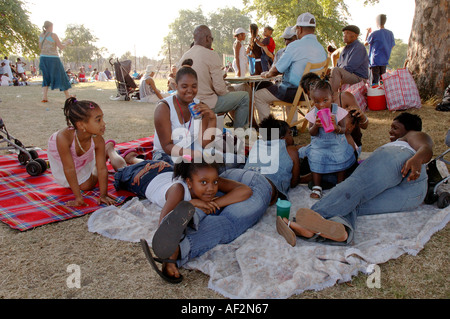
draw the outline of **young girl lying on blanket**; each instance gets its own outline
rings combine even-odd
[[[103,138],[105,131],[105,123],[103,119],[103,113],[100,107],[95,102],[89,101],[78,101],[76,98],[72,97],[66,100],[64,107],[64,113],[68,127],[64,128],[50,136],[48,143],[48,158],[53,176],[58,184],[64,187],[70,187],[75,196],[75,200],[67,202],[66,205],[71,206],[83,206],[87,205],[84,201],[81,192],[93,189],[99,182],[100,196],[97,203],[115,204],[115,200],[108,195],[107,191],[108,175],[105,158],[105,142]]]
[[[322,195],[321,179],[323,174],[336,173],[338,183],[343,181],[345,177],[345,171],[354,164],[355,160],[353,147],[348,144],[345,136],[347,111],[332,102],[332,98],[333,94],[329,83],[323,80],[318,80],[311,89],[311,97],[314,102],[314,108],[306,114],[305,118],[309,121],[309,130],[311,137],[311,143],[307,146],[299,149],[299,158],[307,157],[312,174],[314,185],[312,189],[311,198],[320,199]],[[320,119],[317,115],[318,111],[327,108],[331,110],[331,120],[334,130],[326,134]]]
[[[194,216],[194,225],[207,215],[217,213],[224,207],[248,199],[252,194],[250,187],[238,182],[225,178],[219,177],[219,165],[215,163],[208,163],[203,158],[201,162],[191,161],[190,156],[184,156],[182,161],[172,166],[165,161],[146,160],[138,164],[121,167],[115,175],[114,185],[117,190],[122,189],[132,192],[142,198],[146,198],[161,207],[160,224],[164,221],[168,222],[166,229],[170,232],[178,232],[183,225],[176,226],[176,223],[170,223],[170,219],[174,216],[178,217],[182,214],[187,224]],[[175,262],[164,262],[162,273],[155,268],[162,277],[171,282],[178,282],[182,280],[175,263],[179,252],[177,248],[181,236],[181,232],[179,237],[175,236],[175,241],[164,240],[164,243],[155,243],[155,236],[152,246],[154,251],[157,256],[164,259],[169,258]],[[196,213],[194,207],[199,208]],[[164,233],[164,226],[160,227]],[[218,192],[224,195],[217,196]]]

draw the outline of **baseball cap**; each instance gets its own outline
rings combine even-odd
[[[250,33],[244,29],[240,27],[241,28],[237,28],[234,32],[234,36],[235,36],[242,33]]]
[[[289,39],[293,37],[294,36],[296,36],[295,27],[286,27],[286,28],[283,33],[280,37],[285,39]]]
[[[298,26],[303,27],[316,27],[316,21],[315,17],[311,13],[307,12],[305,13],[304,13],[299,16],[298,16],[296,25],[294,27]]]

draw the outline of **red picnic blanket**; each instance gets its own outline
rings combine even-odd
[[[70,188],[64,188],[56,184],[51,173],[51,168],[47,170],[40,176],[30,176],[26,171],[25,166],[20,164],[16,155],[2,155],[0,159],[0,221],[5,223],[14,229],[25,231],[42,225],[85,215],[105,206],[97,204],[99,193],[98,188],[87,192],[82,192],[84,199],[88,206],[82,207],[68,207],[63,204],[70,200],[74,200],[74,196]],[[135,149],[147,159],[151,159],[151,152],[153,148],[153,136],[119,144],[115,148],[120,154],[129,149]],[[111,196],[115,197],[119,206],[131,193],[124,191],[117,192],[113,187],[114,171],[108,162],[109,176],[109,184],[108,191]],[[45,150],[38,152],[40,158],[47,160],[47,154]]]

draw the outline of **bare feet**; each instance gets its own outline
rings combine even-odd
[[[162,267],[162,271],[168,276],[176,278],[180,278],[181,275],[179,271],[176,263],[163,263]],[[180,249],[178,246],[177,248],[173,255],[168,258],[172,260],[177,260],[179,255]]]
[[[116,172],[120,168],[128,166],[127,165],[127,164],[124,158],[123,158],[118,154],[117,153],[114,148],[114,142],[112,141],[108,141],[105,145],[106,161],[109,157],[110,162]]]
[[[343,242],[347,240],[348,234],[343,224],[335,221],[323,218],[320,214],[310,209],[304,208],[300,208],[296,214],[296,222],[294,223],[291,222],[291,226],[295,231],[293,223],[308,231],[314,234],[318,234],[322,237],[335,241],[339,242]]]
[[[301,236],[303,237],[310,238],[314,236],[314,233],[310,231],[305,228],[301,227],[300,225],[293,221],[291,221],[289,225],[289,226],[294,232],[297,236]],[[283,218],[283,220],[287,225],[289,222],[290,221],[286,218]]]
[[[125,162],[130,165],[138,163],[144,160],[137,158],[138,154],[136,152],[132,151],[131,150],[124,158]]]

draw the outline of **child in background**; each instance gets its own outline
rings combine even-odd
[[[327,81],[321,80],[315,83],[310,92],[314,105],[313,109],[307,113],[306,118],[309,122],[309,131],[311,135],[311,143],[307,146],[299,149],[299,158],[307,157],[312,174],[314,187],[312,189],[311,198],[318,199],[322,198],[322,191],[321,182],[322,174],[337,173],[337,183],[342,182],[345,177],[345,170],[353,165],[355,161],[354,150],[352,146],[347,142],[345,134],[346,128],[346,119],[348,112],[334,103],[332,103],[332,90],[330,85]],[[318,110],[329,108],[331,112],[331,121],[335,130],[326,134],[321,122],[317,114]]]
[[[264,38],[262,42],[257,41],[257,43],[262,49],[261,61],[262,69],[263,72],[269,71],[269,70],[273,63],[275,47],[276,47],[275,43],[272,37],[273,29],[273,28],[269,26],[265,26],[263,34]]]
[[[269,117],[263,119],[259,125],[259,132],[262,138],[257,140],[253,145],[251,149],[246,163],[244,169],[249,169],[259,172],[269,180],[273,189],[270,205],[274,204],[277,198],[288,199],[288,190],[297,186],[300,179],[300,160],[298,154],[298,150],[294,143],[291,130],[287,122],[281,120],[275,119],[273,115],[269,115]]]
[[[381,14],[376,17],[376,22],[378,29],[372,32],[372,28],[368,28],[366,36],[365,45],[369,45],[369,60],[370,64],[369,66],[372,73],[372,85],[375,85],[379,83],[382,74],[386,73],[386,66],[388,65],[391,54],[392,49],[395,45],[395,39],[392,31],[385,29],[386,15]]]
[[[75,200],[67,202],[66,205],[71,206],[86,206],[82,196],[81,191],[85,191],[92,190],[99,182],[100,196],[97,202],[109,205],[114,204],[115,200],[109,196],[107,192],[108,185],[108,173],[106,165],[105,148],[105,142],[103,138],[105,131],[105,123],[103,120],[103,113],[99,106],[94,102],[88,101],[79,101],[72,97],[66,100],[64,107],[64,113],[68,127],[56,132],[49,138],[48,147],[48,158],[53,176],[58,184],[64,187],[70,187],[75,196]]]

